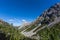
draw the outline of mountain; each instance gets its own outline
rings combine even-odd
[[[35,39],[31,39],[27,37],[26,37],[23,35],[22,35],[20,30],[19,30],[14,26],[2,20],[0,20],[0,40],[33,40]]]
[[[39,16],[35,19],[37,20],[35,20],[31,23],[27,24],[29,23],[25,23],[21,26],[23,26],[23,28],[19,29],[12,25],[2,20],[0,20],[0,40],[60,40],[60,3],[58,3],[52,6],[48,9],[43,12],[42,15]],[[25,25],[28,24],[27,26]],[[22,31],[20,30],[23,29]]]
[[[26,27],[27,29],[27,27],[30,23],[26,21],[23,21],[19,28],[17,29],[24,30]]]
[[[6,22],[1,19],[0,18],[0,23],[1,25],[8,26],[10,24]]]
[[[24,31],[20,32],[27,37],[34,39],[40,40],[41,37],[41,40],[60,40],[60,35],[59,37],[60,33],[60,3],[56,3],[56,4],[52,6],[48,9],[43,12],[42,15],[38,16],[36,20],[30,24],[28,28],[27,27]],[[53,36],[57,35],[56,36],[56,37]],[[46,37],[45,38],[45,36],[46,36]]]
[[[31,29],[33,25],[34,27],[34,28],[40,24],[42,25],[46,24],[47,25],[55,20],[55,18],[56,18],[60,17],[60,3],[58,3],[52,6],[48,9],[42,13],[43,14],[38,17],[37,18],[35,21],[30,24],[31,28],[30,26]]]

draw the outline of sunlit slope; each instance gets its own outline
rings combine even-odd
[[[60,40],[60,23],[56,24],[50,28],[47,27],[40,31],[39,30],[37,34],[39,34],[41,40]]]
[[[21,31],[16,28],[8,23],[1,20],[0,23],[0,34],[1,34],[2,33],[6,35],[7,36],[4,36],[5,39],[3,40],[33,40],[31,39],[26,37],[20,33]],[[2,39],[1,40],[3,39],[2,36],[0,35],[1,37]],[[7,24],[7,25],[6,26],[6,24]]]
[[[42,27],[46,25],[47,25],[55,20],[55,18],[56,18],[60,17],[60,3],[58,3],[52,6],[48,9],[43,12],[42,15],[38,16],[36,20],[29,25],[29,28],[26,29],[26,31],[30,31],[35,28],[39,25],[41,24],[40,28],[41,27]]]
[[[60,40],[60,23],[59,22],[60,22],[60,3],[58,3],[50,7],[49,9],[46,10],[42,13],[42,15],[38,16],[38,18],[33,22],[24,31],[22,31],[22,34],[28,37],[32,38],[33,37],[34,38],[34,37],[37,38],[38,37],[38,39],[37,39],[38,40],[38,39],[41,39],[41,40]],[[39,38],[38,36],[40,36]],[[37,36],[37,35],[39,35]]]

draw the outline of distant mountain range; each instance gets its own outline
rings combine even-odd
[[[18,29],[18,27],[14,26],[13,25],[6,22],[0,19],[0,40],[35,40],[33,39],[29,39],[31,38],[25,37],[25,36],[21,34],[21,30]]]
[[[6,22],[1,19],[0,20],[0,24],[5,26],[9,26],[10,24]]]

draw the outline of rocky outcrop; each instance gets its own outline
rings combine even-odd
[[[39,25],[37,24],[42,23],[43,25],[44,21],[46,25],[47,24],[53,21],[54,19],[55,18],[60,16],[60,3],[58,3],[52,6],[47,10],[42,13],[42,15],[40,15],[33,23],[32,21],[32,25]]]
[[[31,25],[35,25],[36,27],[28,32],[25,32],[25,31],[21,33],[27,36],[28,37],[33,37],[33,35],[34,35],[39,31],[45,28],[45,27],[53,26],[55,24],[60,22],[60,3],[58,3],[56,4],[53,6],[52,6],[47,10],[43,12],[41,16],[38,17],[35,21],[30,24]],[[40,26],[38,25],[41,24]],[[48,26],[46,26],[46,25],[47,25]],[[32,30],[33,30],[33,31],[32,32]],[[36,37],[37,37],[37,36],[36,35]]]

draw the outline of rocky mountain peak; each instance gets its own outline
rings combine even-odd
[[[43,12],[41,16],[40,16],[34,21],[32,25],[36,25],[36,26],[41,23],[41,24],[47,24],[53,21],[54,21],[55,18],[60,17],[60,3],[56,3],[56,4],[52,6],[48,9]],[[46,23],[44,23],[44,22],[45,22]]]

